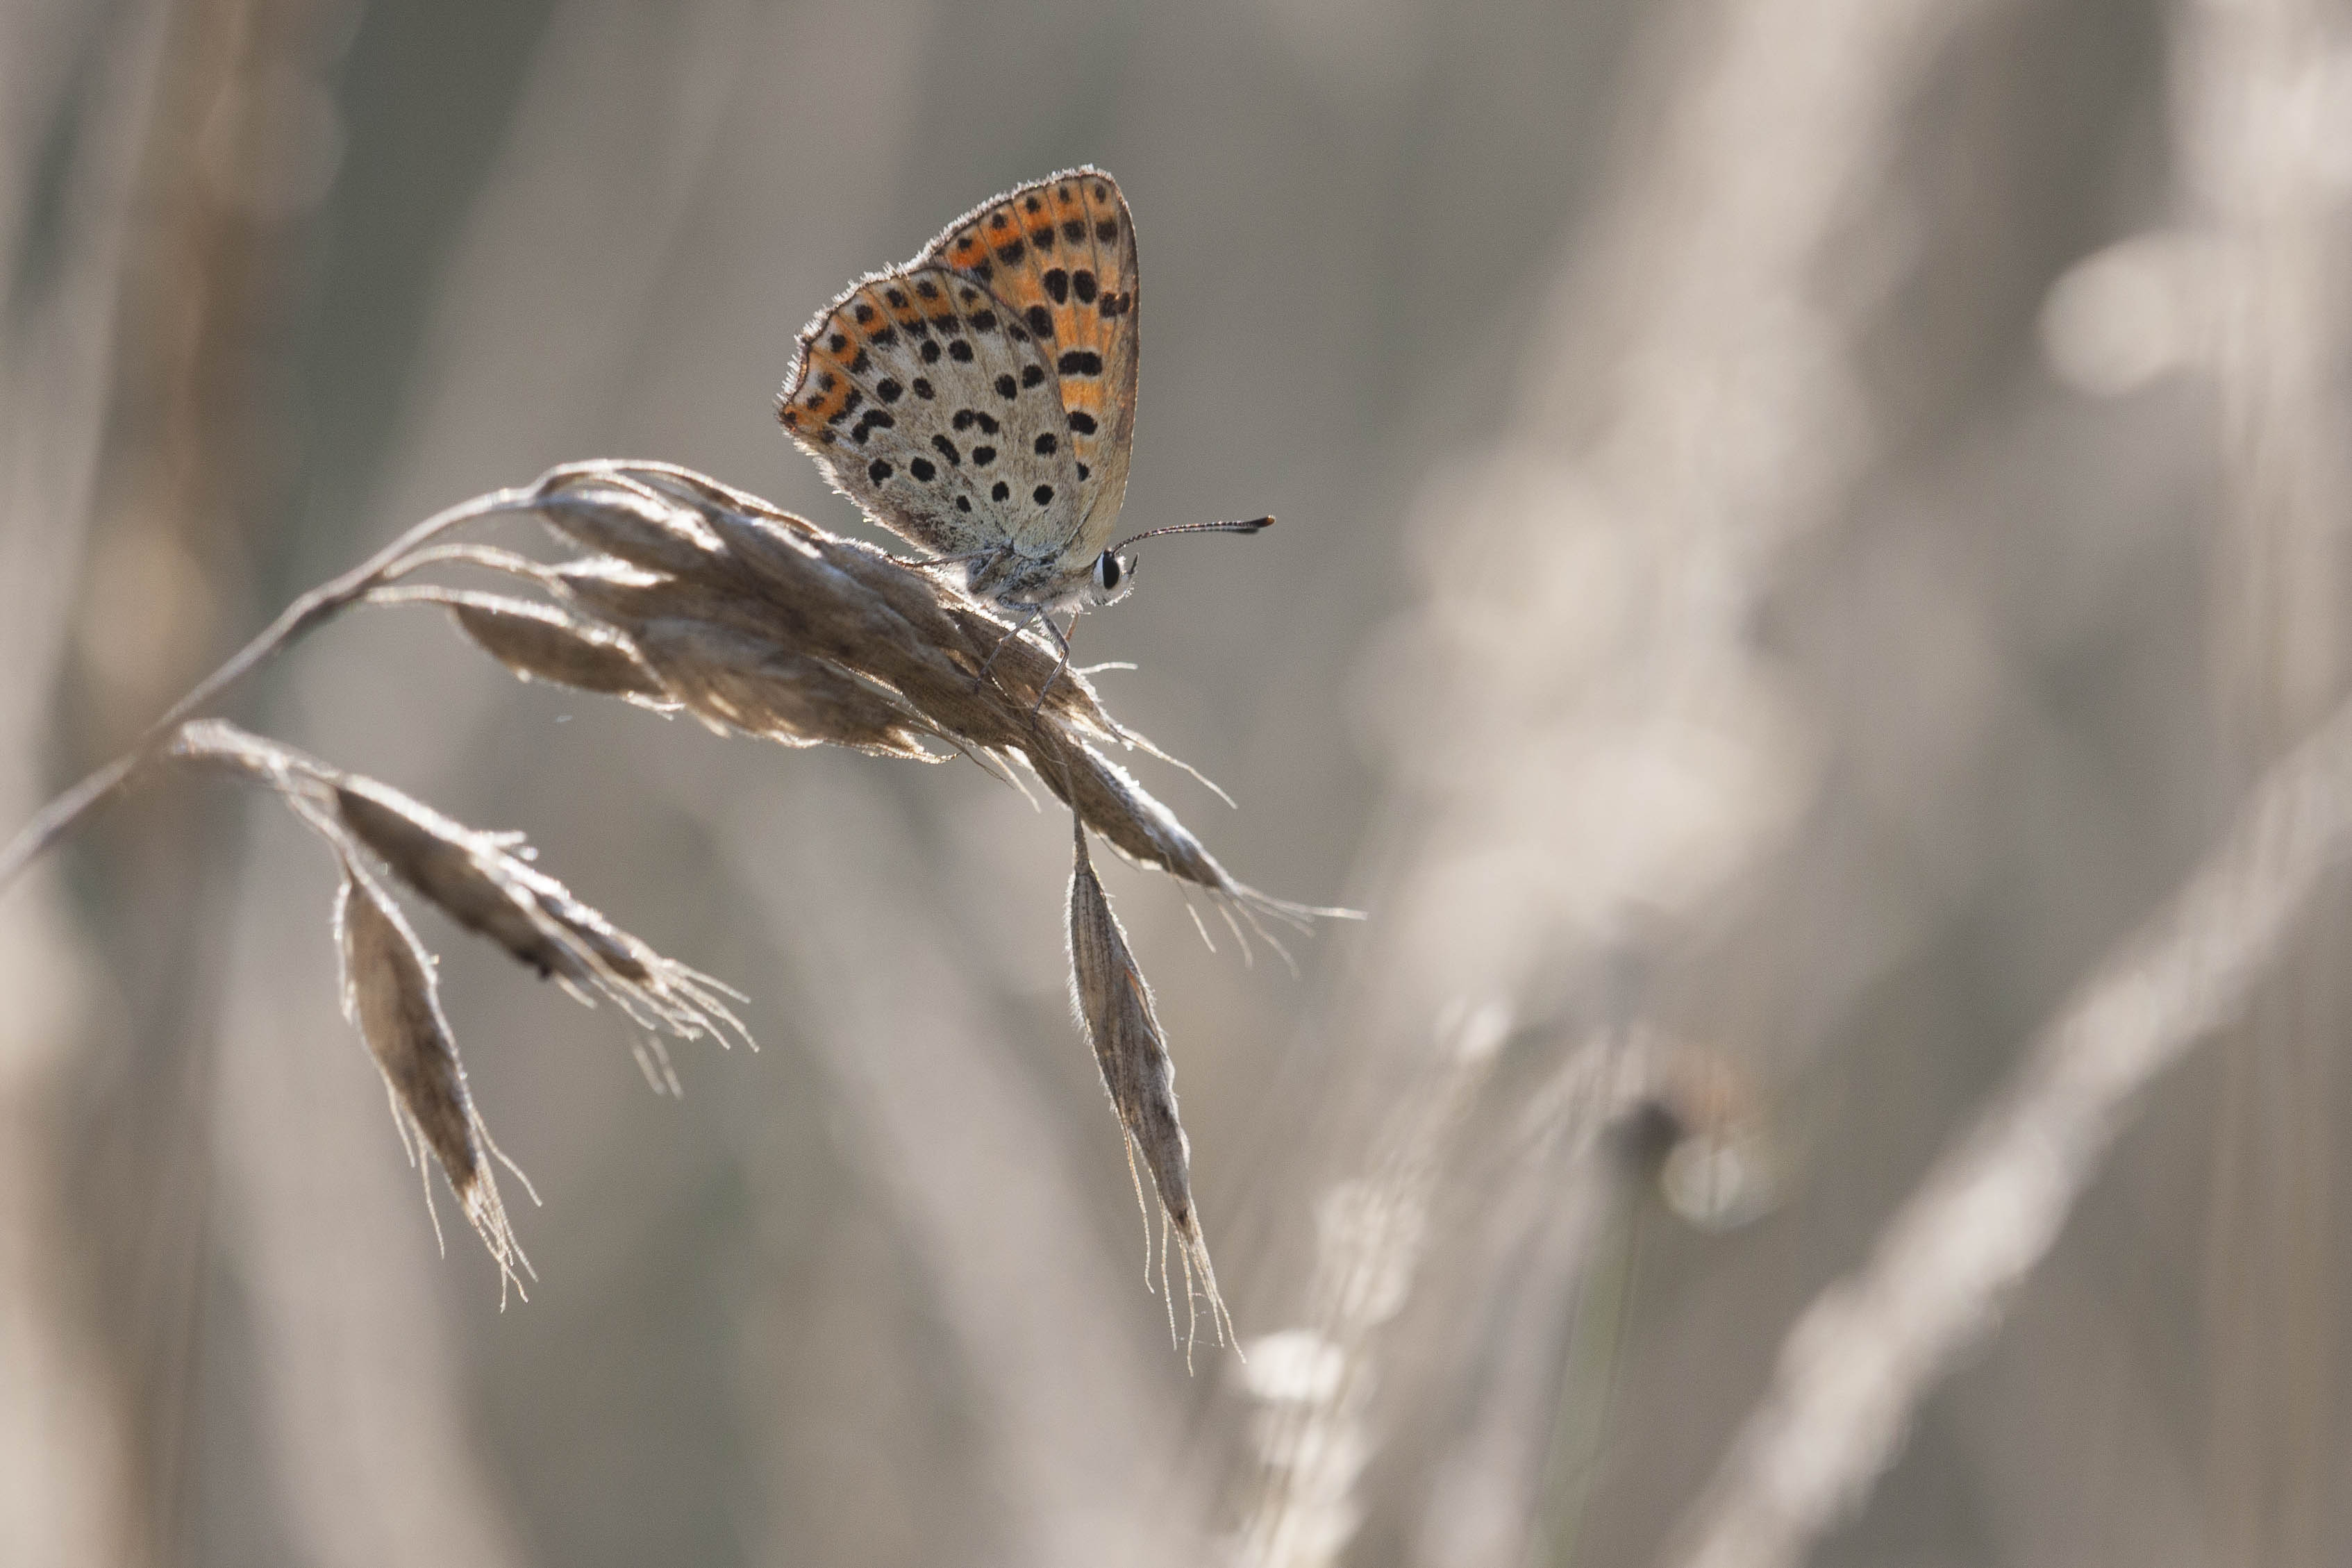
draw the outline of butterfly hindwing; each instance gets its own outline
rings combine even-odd
[[[966,554],[1044,534],[1066,534],[1075,528],[1080,492],[1057,405],[1057,378],[1034,337],[982,284],[919,261],[855,283],[806,328],[780,405],[780,418],[793,436],[868,516],[912,542],[941,554]]]
[[[1078,492],[1076,515],[1061,521],[1035,513],[1013,542],[1030,555],[1065,550],[1076,561],[1089,561],[1107,545],[1123,503],[1132,436],[1138,365],[1137,251],[1131,216],[1114,179],[1100,171],[1083,167],[1025,184],[952,223],[925,251],[918,263],[942,264],[985,287],[1031,335],[1057,387],[1064,422],[1057,442],[1067,451]]]

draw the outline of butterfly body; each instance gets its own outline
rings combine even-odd
[[[868,516],[944,563],[961,563],[971,596],[1026,614],[1073,609],[1120,596],[1128,570],[1108,547],[1123,502],[1135,409],[1138,302],[1135,238],[1128,205],[1109,174],[1082,167],[1019,187],[957,219],[909,263],[856,281],[805,328],[778,408],[785,429]]]

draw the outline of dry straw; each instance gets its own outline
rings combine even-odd
[[[718,731],[937,763],[962,754],[1013,783],[1016,763],[1073,809],[1078,843],[1070,900],[1073,993],[1125,1134],[1152,1176],[1167,1229],[1174,1232],[1190,1301],[1202,1289],[1220,1343],[1231,1334],[1189,1188],[1189,1147],[1178,1119],[1170,1059],[1146,985],[1086,853],[1089,828],[1135,863],[1161,871],[1209,900],[1247,949],[1271,921],[1305,931],[1317,916],[1346,914],[1270,899],[1234,879],[1181,822],[1099,748],[1138,749],[1182,767],[1110,717],[1090,683],[1043,642],[886,552],[835,535],[708,477],[667,464],[598,461],[557,467],[530,486],[487,493],[428,519],[362,565],[298,600],[267,630],[158,721],[133,750],[49,805],[0,856],[0,888],[155,759],[173,756],[264,782],[331,843],[345,875],[336,908],[347,1010],[384,1070],[402,1130],[432,1152],[509,1281],[526,1270],[483,1154],[497,1153],[473,1108],[425,951],[383,885],[389,878],[580,998],[610,1000],[652,1037],[751,1039],[729,1004],[740,995],[625,932],[533,864],[519,836],[472,829],[387,786],[196,713],[300,637],[355,604],[428,604],[446,609],[465,635],[517,675],[693,717]],[[448,537],[466,525],[513,513],[537,516],[572,553],[553,563]],[[414,579],[445,569],[490,574],[513,588],[497,593]],[[676,1088],[666,1056],[640,1054],[656,1088]]]

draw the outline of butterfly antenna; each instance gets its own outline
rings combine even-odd
[[[1115,552],[1144,539],[1169,534],[1208,531],[1253,534],[1272,525],[1276,520],[1270,515],[1244,521],[1224,521],[1171,525],[1152,529],[1121,541],[1110,548]]]

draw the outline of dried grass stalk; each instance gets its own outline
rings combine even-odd
[[[925,568],[824,531],[708,477],[666,464],[597,461],[554,468],[530,487],[488,493],[427,519],[365,563],[308,595],[163,717],[132,751],[49,805],[0,856],[0,886],[156,757],[167,753],[264,779],[338,849],[352,879],[351,929],[368,941],[351,991],[378,1041],[446,1041],[425,983],[400,966],[415,942],[361,868],[367,860],[583,1001],[605,996],[642,1026],[682,1037],[751,1038],[728,1004],[740,995],[625,933],[534,866],[520,837],[471,830],[394,789],[193,712],[352,604],[432,604],[450,611],[464,633],[518,675],[693,715],[710,727],[797,745],[833,744],[907,759],[944,760],[936,741],[1005,775],[1016,759],[1073,809],[1076,847],[1070,906],[1076,997],[1130,1147],[1150,1170],[1162,1206],[1162,1291],[1169,1231],[1175,1233],[1195,1331],[1201,1290],[1220,1343],[1231,1331],[1192,1202],[1169,1060],[1149,994],[1088,860],[1088,827],[1133,860],[1205,891],[1243,942],[1269,919],[1307,930],[1318,915],[1351,915],[1270,899],[1232,878],[1181,822],[1096,747],[1112,742],[1175,762],[1112,720],[1084,674],[1063,668],[1057,650],[955,592]],[[554,566],[488,545],[444,542],[460,525],[518,511],[534,513],[581,555]],[[553,603],[404,580],[432,567],[488,571],[530,586]],[[425,1101],[411,1118],[439,1155],[456,1159],[454,1110]]]
[[[1092,866],[1084,823],[1074,816],[1074,860],[1069,889],[1068,920],[1074,1009],[1094,1048],[1104,1085],[1123,1129],[1131,1163],[1139,1152],[1159,1197],[1162,1222],[1159,1278],[1173,1336],[1175,1326],[1167,1265],[1167,1239],[1173,1232],[1188,1298],[1187,1352],[1196,1337],[1201,1300],[1204,1297],[1216,1342],[1228,1343],[1233,1325],[1217,1285],[1189,1183],[1189,1141],[1181,1126],[1173,1085],[1174,1071],[1147,981],[1135,963],[1121,927]]]
[[[1238,932],[1271,920],[1306,930],[1317,917],[1354,914],[1273,899],[1234,879],[1169,809],[1094,748],[1113,742],[1184,765],[1113,721],[1089,682],[1036,634],[1020,631],[925,571],[871,546],[833,535],[750,494],[671,464],[600,460],[556,467],[530,486],[488,493],[436,514],[353,570],[310,593],[156,722],[137,747],[51,803],[0,854],[0,886],[66,834],[154,757],[177,745],[182,725],[205,703],[353,603],[433,603],[448,608],[470,637],[520,675],[693,712],[707,723],[795,744],[833,743],[890,755],[931,759],[933,739],[998,769],[1015,758],[1125,857],[1203,890]],[[532,512],[586,555],[553,568],[506,551],[439,542],[459,526],[513,512]],[[556,605],[399,582],[415,571],[464,564],[520,578],[556,599]]]
[[[357,862],[343,858],[344,879],[335,901],[333,921],[341,964],[343,1014],[361,1033],[385,1079],[394,1121],[412,1163],[425,1174],[419,1146],[437,1160],[467,1219],[501,1269],[501,1294],[509,1284],[525,1297],[521,1276],[531,1271],[509,1225],[488,1155],[499,1154],[471,1099],[455,1040],[440,1006],[434,963],[396,906]],[[429,1179],[425,1185],[428,1212],[433,1208]]]

